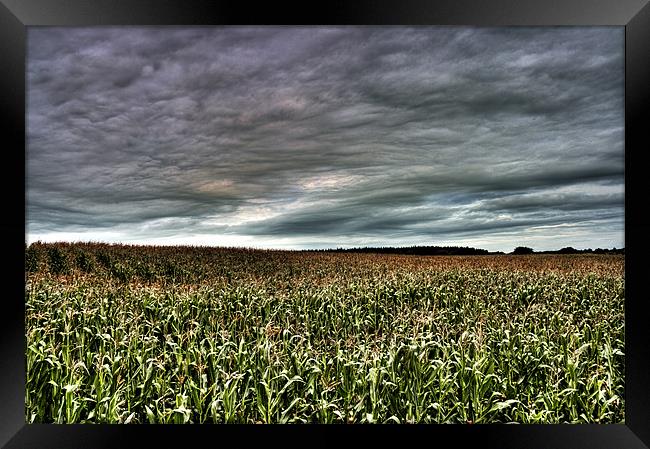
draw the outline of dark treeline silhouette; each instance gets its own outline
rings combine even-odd
[[[311,250],[304,250],[302,251],[317,252],[352,253],[398,254],[405,255],[490,255],[507,254],[500,251],[493,252],[483,249],[468,247],[446,246],[413,246],[409,247],[361,247]],[[510,254],[516,255],[535,254],[625,254],[625,248],[617,249],[618,248],[606,249],[601,248],[593,249],[589,248],[580,250],[572,247],[565,247],[558,250],[536,251],[531,247],[518,246]]]
[[[540,251],[535,253],[542,254],[625,254],[625,248],[621,248],[619,249],[615,248],[609,249],[598,248],[594,249],[589,248],[581,250],[570,247],[566,247],[559,250],[549,251]]]
[[[476,255],[505,254],[501,252],[490,252],[487,250],[468,247],[459,247],[451,246],[447,247],[433,246],[413,246],[409,247],[366,247],[344,248],[313,250],[311,251],[346,253],[370,253],[416,255]]]

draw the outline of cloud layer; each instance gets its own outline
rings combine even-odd
[[[225,244],[293,248],[361,245],[464,244],[508,251],[522,243],[538,248],[623,246],[624,155],[623,146],[623,28],[303,27],[203,27],[37,28],[28,29],[27,208],[28,240],[97,240],[162,243]]]

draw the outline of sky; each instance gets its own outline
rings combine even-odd
[[[624,247],[624,27],[265,27],[28,27],[27,70],[26,241],[95,241],[147,244],[181,244],[296,249],[371,246],[454,245],[509,252],[519,245],[539,249]]]

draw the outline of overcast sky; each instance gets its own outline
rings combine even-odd
[[[477,28],[451,27],[227,27],[196,28],[138,27],[28,28],[27,109],[27,241],[100,241],[134,243],[222,245],[285,248],[315,248],[378,245],[459,245],[506,251],[522,245],[546,249],[624,246],[624,144],[623,133],[624,31],[623,27]]]

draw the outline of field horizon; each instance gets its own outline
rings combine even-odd
[[[46,241],[36,240],[25,244],[26,249],[32,245],[86,245],[91,246],[95,245],[138,248],[185,248],[208,249],[263,251],[294,252],[361,252],[381,254],[385,253],[411,255],[429,255],[425,253],[409,252],[415,250],[434,250],[430,255],[435,255],[435,251],[448,250],[444,255],[515,255],[518,248],[531,250],[525,253],[544,254],[578,254],[585,253],[608,254],[625,254],[625,247],[618,248],[614,245],[611,249],[606,246],[594,248],[575,248],[571,246],[550,250],[536,250],[527,246],[520,245],[514,246],[512,251],[492,251],[482,248],[468,246],[450,245],[404,245],[400,246],[388,245],[344,245],[322,248],[296,248],[264,247],[240,245],[184,244],[169,243],[165,244],[116,242],[88,240],[68,240]]]

